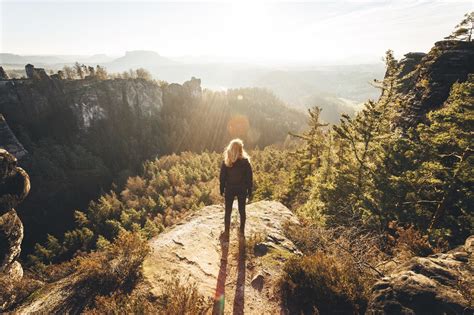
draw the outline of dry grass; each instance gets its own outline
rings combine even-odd
[[[246,258],[250,260],[256,257],[256,252],[258,252],[258,246],[262,244],[266,239],[266,235],[262,233],[255,233],[251,235],[246,239],[246,248],[245,252],[246,254]]]
[[[0,312],[11,310],[17,305],[23,301],[35,291],[41,287],[41,282],[36,280],[25,277],[19,280],[13,280],[5,276],[0,276]]]
[[[128,294],[119,291],[109,296],[101,296],[96,298],[94,307],[86,309],[84,313],[89,315],[110,314],[178,314],[186,315],[203,314],[208,312],[212,306],[212,299],[206,299],[199,294],[195,285],[188,282],[182,283],[177,279],[173,279],[164,283],[163,286],[164,290],[163,294],[157,297],[150,295],[148,290],[139,288]]]

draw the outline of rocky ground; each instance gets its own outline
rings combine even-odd
[[[231,232],[228,238],[222,237],[224,210],[220,204],[202,208],[181,223],[165,231],[150,241],[152,252],[146,259],[143,266],[144,280],[141,286],[158,297],[162,292],[165,281],[179,278],[182,284],[195,284],[200,294],[212,301],[214,314],[219,313],[223,308],[224,314],[277,314],[282,312],[278,287],[278,283],[284,262],[292,255],[300,254],[292,242],[283,235],[283,225],[287,222],[298,223],[294,214],[279,202],[271,201],[262,201],[247,205],[247,224],[245,237],[241,237],[238,232],[238,211],[234,208]],[[73,274],[63,279],[46,285],[36,292],[14,311],[18,313],[77,313],[81,308],[81,301],[85,298],[74,288],[78,278]]]
[[[222,206],[217,205],[206,207],[197,212],[188,221],[161,234],[150,242],[153,252],[145,261],[144,266],[145,279],[151,284],[153,294],[160,294],[163,286],[163,282],[177,276],[184,282],[195,283],[200,293],[214,299],[214,314],[223,308],[225,314],[279,314],[281,309],[277,283],[284,263],[289,256],[299,253],[294,244],[283,235],[283,226],[287,221],[298,222],[293,213],[280,203],[272,201],[261,201],[247,206],[247,224],[245,237],[240,237],[238,230],[238,210],[233,211],[232,227],[229,239],[220,236],[223,229],[224,211]]]
[[[181,223],[169,228],[149,242],[152,251],[145,260],[143,268],[144,280],[139,287],[156,297],[160,296],[169,280],[179,279],[181,284],[195,285],[201,295],[208,298],[214,306],[208,313],[219,314],[287,314],[281,303],[278,283],[286,260],[293,255],[301,255],[296,246],[283,234],[286,222],[298,223],[294,214],[279,202],[271,201],[262,201],[247,205],[247,224],[245,238],[238,233],[238,210],[233,211],[231,232],[228,238],[222,235],[224,210],[221,205],[208,206],[192,214]],[[366,314],[474,314],[470,297],[474,291],[474,235],[466,240],[465,244],[445,253],[440,253],[426,257],[415,257],[397,267],[373,286]],[[85,297],[73,288],[78,276],[73,274],[54,283],[47,284],[29,297],[15,312],[20,313],[79,313]]]
[[[435,254],[428,257],[415,257],[398,267],[388,276],[377,282],[372,289],[372,297],[366,314],[474,314],[472,304],[474,297],[474,235],[466,240],[464,246],[460,246],[446,253]]]

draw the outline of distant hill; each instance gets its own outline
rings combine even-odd
[[[0,65],[4,66],[11,69],[20,68],[29,63],[39,66],[54,69],[59,69],[65,65],[77,62],[89,64],[100,64],[107,63],[115,59],[113,57],[103,54],[97,54],[89,56],[83,55],[20,55],[8,53],[0,53]]]
[[[124,56],[116,59],[106,64],[107,68],[111,71],[123,71],[127,70],[131,68],[144,68],[148,69],[157,67],[162,66],[166,66],[176,64],[176,62],[172,60],[165,57],[161,56],[157,53],[153,51],[138,50],[136,51],[127,51]]]
[[[18,55],[14,54],[6,53],[0,53],[0,64],[4,65],[5,64],[25,64],[29,61],[26,60],[28,59],[23,56]]]
[[[0,53],[0,64],[15,64],[24,65],[28,63],[35,63],[38,65],[43,65],[63,63],[69,62],[68,61],[59,56],[41,55],[27,55],[23,56],[14,54],[6,53]]]

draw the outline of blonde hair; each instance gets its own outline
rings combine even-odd
[[[230,142],[224,151],[224,162],[227,167],[232,167],[233,164],[239,159],[240,159],[244,158],[249,160],[250,159],[248,154],[247,153],[244,149],[244,145],[242,140],[237,138],[230,141]]]

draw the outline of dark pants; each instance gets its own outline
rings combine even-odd
[[[246,201],[246,195],[244,194],[226,194],[225,197],[225,231],[228,232],[230,228],[231,215],[232,209],[232,205],[235,198],[236,197],[237,197],[238,203],[238,208],[240,216],[240,229],[243,233],[245,227],[246,215],[245,211]]]

